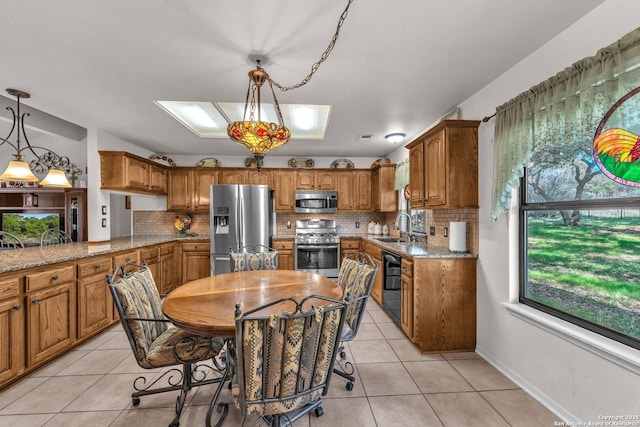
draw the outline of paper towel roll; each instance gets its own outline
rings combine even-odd
[[[454,221],[456,222],[450,222],[450,251],[455,252],[466,252],[466,222]]]

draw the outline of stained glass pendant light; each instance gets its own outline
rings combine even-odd
[[[31,183],[38,182],[38,178],[33,174],[29,165],[24,160],[24,156],[23,152],[28,149],[39,162],[42,158],[35,153],[34,148],[44,148],[32,146],[29,142],[24,127],[24,117],[29,115],[29,113],[21,113],[20,104],[20,98],[29,99],[31,94],[20,90],[14,89],[7,89],[7,93],[17,98],[17,110],[7,106],[7,110],[11,111],[13,116],[13,125],[7,137],[1,140],[0,146],[6,143],[15,149],[14,160],[10,161],[8,167],[0,177],[0,180]],[[39,183],[44,186],[69,188],[71,185],[67,179],[63,170],[52,166],[49,168],[47,176]],[[54,153],[47,152],[56,158],[58,162],[69,163],[69,159],[65,157],[61,157]],[[9,141],[9,139],[17,127],[17,131],[15,144]],[[23,145],[20,136],[22,132],[25,145]]]
[[[230,138],[248,148],[256,160],[257,167],[261,168],[265,154],[269,151],[285,144],[289,141],[291,134],[289,129],[285,127],[280,108],[269,76],[261,66],[261,61],[257,59],[257,68],[248,73],[249,81],[244,110],[243,120],[230,123],[227,128],[227,133]],[[262,121],[261,94],[261,88],[265,82],[268,82],[273,98],[275,108],[277,115],[278,123]]]

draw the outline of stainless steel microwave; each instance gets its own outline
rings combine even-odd
[[[337,192],[328,190],[296,190],[295,213],[336,213],[337,209]]]

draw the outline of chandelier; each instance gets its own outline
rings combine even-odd
[[[7,106],[7,110],[11,111],[13,116],[13,122],[11,130],[6,138],[2,139],[0,146],[6,143],[15,149],[14,160],[10,161],[4,173],[0,176],[0,180],[28,183],[34,183],[39,181],[39,184],[43,186],[68,188],[72,186],[66,178],[65,170],[70,170],[77,167],[69,162],[68,157],[62,157],[49,150],[41,156],[37,155],[34,149],[46,150],[45,148],[31,145],[27,137],[24,126],[24,117],[31,115],[28,113],[21,114],[20,103],[20,98],[29,99],[31,94],[20,90],[14,89],[6,89],[7,93],[17,98],[17,110]],[[28,150],[37,158],[29,165],[24,159],[23,151]],[[32,169],[39,171],[49,171],[44,179],[40,180],[33,174]],[[17,128],[16,140],[14,144],[9,139]],[[21,140],[21,133],[24,140],[24,146]]]
[[[326,60],[334,47],[353,0],[349,0],[346,7],[339,18],[336,30],[329,44],[317,62],[312,65],[310,73],[299,83],[290,87],[283,86],[272,80],[266,71],[261,68],[261,60],[257,60],[257,68],[249,72],[249,82],[242,121],[234,121],[227,126],[227,133],[230,138],[248,148],[255,158],[258,169],[262,167],[265,154],[272,149],[280,147],[289,141],[291,134],[290,130],[285,126],[281,111],[273,87],[274,85],[283,92],[301,87],[309,81],[322,63]],[[266,80],[269,84],[274,102],[278,123],[261,121],[261,97],[260,90]]]
[[[257,59],[257,68],[248,73],[249,80],[243,116],[243,121],[236,121],[228,125],[227,132],[230,138],[248,148],[255,158],[257,167],[261,167],[266,153],[272,149],[282,146],[288,142],[291,134],[289,129],[285,127],[280,108],[269,75],[261,68],[261,61]],[[261,88],[267,80],[273,97],[278,123],[262,121],[261,112]]]

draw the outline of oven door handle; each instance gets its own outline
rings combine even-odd
[[[338,245],[304,245],[298,244],[296,247],[299,249],[336,249],[340,246]]]

